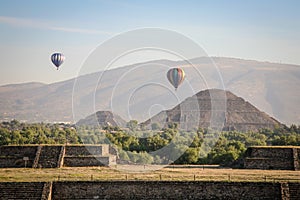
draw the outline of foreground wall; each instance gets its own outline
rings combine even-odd
[[[238,182],[201,182],[197,181],[193,182],[177,181],[118,181],[110,182],[106,181],[104,182],[56,182],[53,184],[52,197],[53,200],[60,199],[271,199],[283,199],[285,194],[283,195],[280,183],[260,183]]]
[[[88,182],[20,182],[10,183],[0,182],[0,200],[13,199],[26,199],[47,200],[88,199],[250,199],[273,199],[296,200],[300,199],[300,183],[289,183],[243,182],[211,182],[189,181],[97,181],[93,182]]]
[[[41,182],[0,182],[0,198],[1,200],[5,200],[10,199],[8,200],[16,199],[21,200],[19,199],[36,200],[48,200],[50,196],[50,191],[53,189],[49,187],[52,184]]]

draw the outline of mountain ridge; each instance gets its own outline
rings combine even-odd
[[[299,124],[300,120],[300,110],[298,104],[300,97],[296,91],[300,91],[300,66],[291,64],[283,64],[231,58],[215,57],[211,58],[203,57],[193,59],[204,73],[210,70],[209,60],[211,59],[218,67],[224,81],[225,89],[231,91],[245,99],[261,110],[287,124]],[[0,86],[0,120],[8,120],[15,119],[33,122],[39,121],[52,122],[73,122],[72,101],[73,103],[72,95],[75,78],[50,84],[38,84],[32,88],[27,88],[22,84],[12,84],[16,89],[9,89],[8,85]],[[96,105],[97,110],[110,110],[111,91],[120,75],[138,64],[113,69],[105,72],[109,78],[103,79],[103,88],[97,89],[96,97],[100,99],[99,106]],[[95,90],[95,85],[92,85],[98,77],[101,72],[90,73],[76,78],[86,83],[79,90],[80,95],[77,100],[81,103],[86,104],[93,103],[88,100]],[[119,87],[128,88],[132,87],[135,82],[142,79],[141,72],[136,74],[131,81],[125,83]],[[164,65],[175,66],[184,63],[184,61],[173,61],[163,60]],[[157,89],[158,95],[152,97],[153,100],[160,99],[165,102],[168,98],[164,96]],[[146,101],[141,99],[137,102],[140,106],[134,114],[139,113]],[[81,118],[85,117],[92,113],[92,110],[87,110]],[[191,80],[195,79],[193,74],[188,74]],[[188,73],[189,71],[188,66],[182,66]],[[148,73],[160,73],[154,69]],[[148,64],[163,61],[149,61]],[[167,108],[171,108],[173,104],[167,104]],[[207,73],[211,78],[216,75]],[[115,98],[118,99],[122,100],[122,95]],[[214,88],[214,83],[212,83],[210,88]],[[119,113],[122,118],[124,113]],[[153,81],[158,81],[158,79],[153,79]]]

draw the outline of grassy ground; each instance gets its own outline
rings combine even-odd
[[[103,167],[87,167],[71,168],[71,167],[47,169],[17,168],[4,168],[0,169],[0,182],[10,182],[55,181],[59,180],[62,181],[99,181],[122,180],[146,180],[151,181],[166,180],[195,181],[193,180],[202,181],[235,181],[276,182],[289,181],[296,182],[300,182],[300,171],[272,170],[256,170],[234,169],[213,169],[198,167],[193,168],[189,167],[168,167],[155,171],[150,171],[143,173],[137,173],[139,172],[131,173],[118,170],[122,167],[118,166],[113,168]],[[149,166],[139,166],[144,169]]]

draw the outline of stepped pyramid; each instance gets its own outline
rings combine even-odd
[[[203,90],[193,96],[188,98],[170,110],[163,111],[154,116],[150,119],[142,123],[141,125],[147,127],[154,123],[157,123],[164,127],[169,123],[177,123],[180,129],[191,130],[199,128],[211,128],[226,131],[234,130],[241,131],[256,131],[263,128],[268,128],[273,129],[277,126],[281,126],[281,123],[276,120],[265,113],[259,110],[254,106],[242,98],[237,96],[230,92],[218,89]]]
[[[88,116],[84,119],[79,120],[79,121],[75,124],[79,126],[83,125],[94,126],[98,126],[98,125],[102,127],[109,126],[118,126],[123,127],[126,125],[126,121],[124,120],[119,116],[109,111],[100,111]]]

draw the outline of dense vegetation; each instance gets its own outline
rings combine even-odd
[[[80,143],[80,139],[77,134],[75,128],[70,125],[62,124],[54,124],[36,123],[32,124],[22,123],[16,120],[9,122],[4,122],[0,123],[0,145],[13,145],[36,144],[60,144],[71,143],[76,144]]]
[[[290,127],[278,127],[273,130],[265,129],[255,132],[249,132],[243,133],[235,131],[225,132],[217,132],[212,130],[200,129],[191,132],[179,131],[176,124],[170,124],[168,128],[161,129],[153,123],[152,130],[140,130],[135,120],[128,123],[128,128],[123,130],[117,127],[105,127],[101,129],[94,127],[83,126],[75,128],[73,125],[36,123],[32,124],[22,123],[13,119],[13,121],[0,123],[0,145],[47,144],[81,144],[79,143],[91,144],[112,143],[118,148],[120,158],[131,162],[147,164],[156,163],[156,164],[174,162],[178,164],[215,164],[230,165],[237,162],[243,155],[248,146],[267,145],[291,145],[300,146],[300,126],[291,125]],[[158,154],[152,154],[161,149],[165,149]]]

